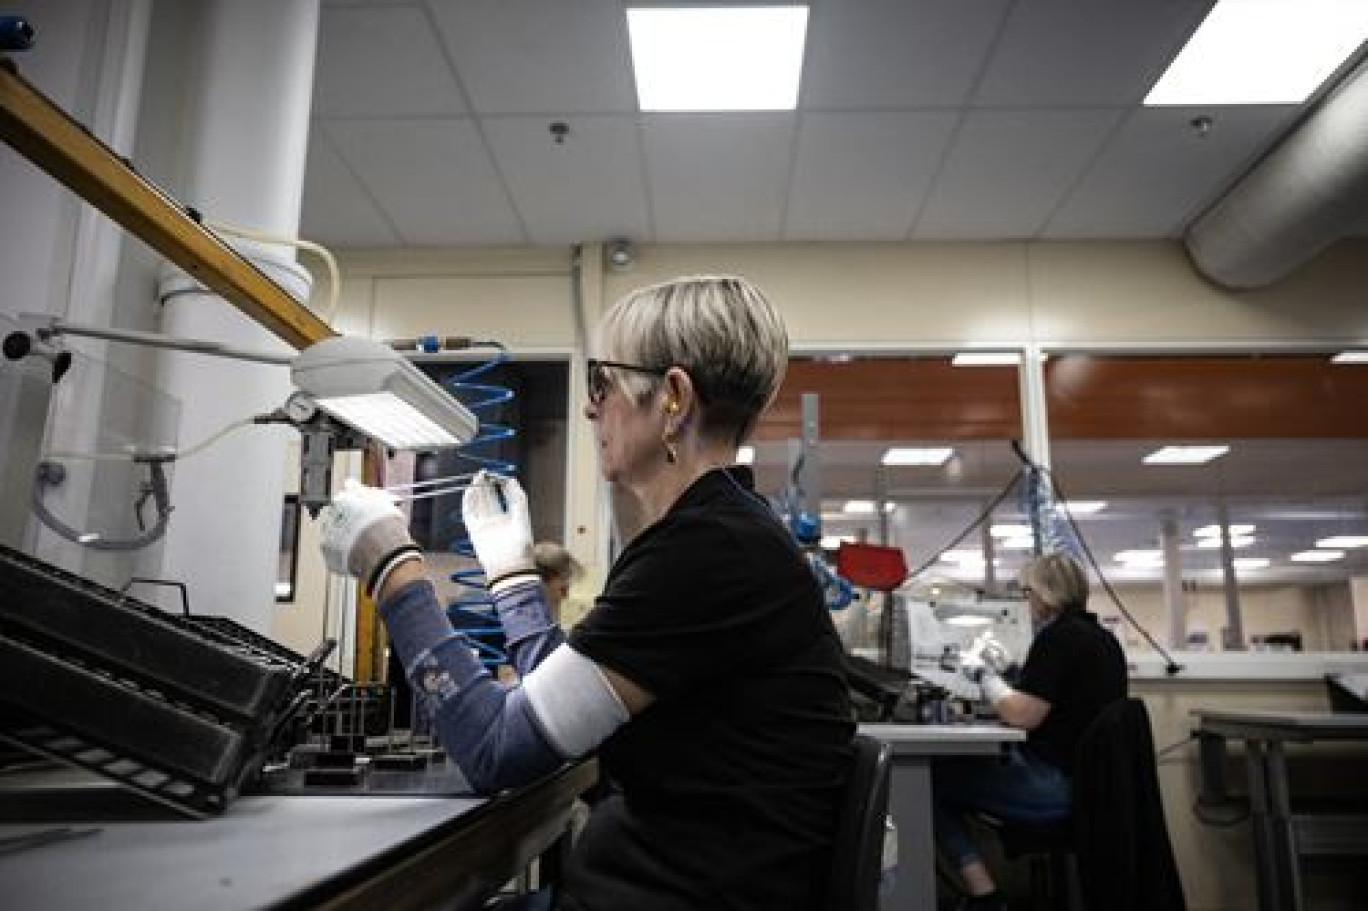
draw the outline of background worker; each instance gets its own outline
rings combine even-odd
[[[1019,580],[1037,630],[1015,686],[1008,685],[1000,676],[1008,656],[999,651],[986,650],[981,661],[966,661],[965,672],[981,684],[983,694],[1005,724],[1028,731],[1026,743],[1010,746],[1006,757],[960,758],[937,763],[932,774],[936,839],[942,852],[959,872],[968,895],[961,907],[975,911],[1005,911],[1007,904],[965,826],[965,816],[980,811],[1001,819],[1040,822],[1063,819],[1072,808],[1071,773],[1078,743],[1090,723],[1111,703],[1128,695],[1125,657],[1114,635],[1099,624],[1096,616],[1085,609],[1090,590],[1085,572],[1073,558],[1059,552],[1036,558],[1022,570]]]
[[[568,596],[572,583],[582,575],[582,566],[566,548],[556,542],[548,541],[540,541],[533,544],[532,555],[535,568],[547,590],[549,606],[552,618],[558,623],[562,622],[561,609]]]

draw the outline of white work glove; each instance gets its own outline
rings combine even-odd
[[[422,555],[410,536],[407,519],[397,506],[395,497],[387,491],[363,485],[349,478],[342,489],[320,513],[320,544],[328,569],[333,572],[358,578],[369,595],[379,590],[386,576],[399,564]]]
[[[523,581],[520,577],[527,575],[536,576],[532,547],[532,532],[526,496],[517,479],[480,471],[462,496],[462,515],[476,555],[489,581],[490,590],[497,592],[503,588]]]
[[[991,706],[1013,691],[1000,674],[1011,662],[1006,650],[989,631],[976,638],[961,657],[959,670],[971,681],[980,685],[983,697]]]
[[[986,631],[978,635],[969,649],[981,659],[984,666],[995,674],[1002,675],[1012,663],[1011,657],[1005,646],[997,639],[991,631]]]

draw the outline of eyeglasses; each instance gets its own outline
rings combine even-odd
[[[588,396],[590,402],[597,406],[602,404],[612,386],[612,379],[607,368],[613,368],[631,371],[656,377],[664,377],[667,371],[625,363],[606,360],[588,359],[587,364],[587,372],[586,376]]]

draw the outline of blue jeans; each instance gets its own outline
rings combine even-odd
[[[942,851],[957,869],[981,857],[965,826],[964,817],[970,813],[981,812],[1000,819],[1039,822],[1058,820],[1068,815],[1071,808],[1071,784],[1069,778],[1056,766],[1034,757],[1013,745],[1003,757],[949,757],[933,762],[932,781],[935,838]]]

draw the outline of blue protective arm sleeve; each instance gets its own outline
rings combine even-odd
[[[525,676],[540,664],[545,657],[567,640],[564,633],[551,618],[544,585],[538,577],[528,576],[526,582],[498,590],[493,596],[497,612],[505,631],[507,651],[515,669],[520,676]]]
[[[545,736],[521,687],[507,688],[497,683],[474,655],[472,642],[452,629],[429,581],[411,582],[381,604],[380,611],[416,696],[435,723],[438,739],[476,792],[489,793],[526,784],[555,770],[564,761]]]

